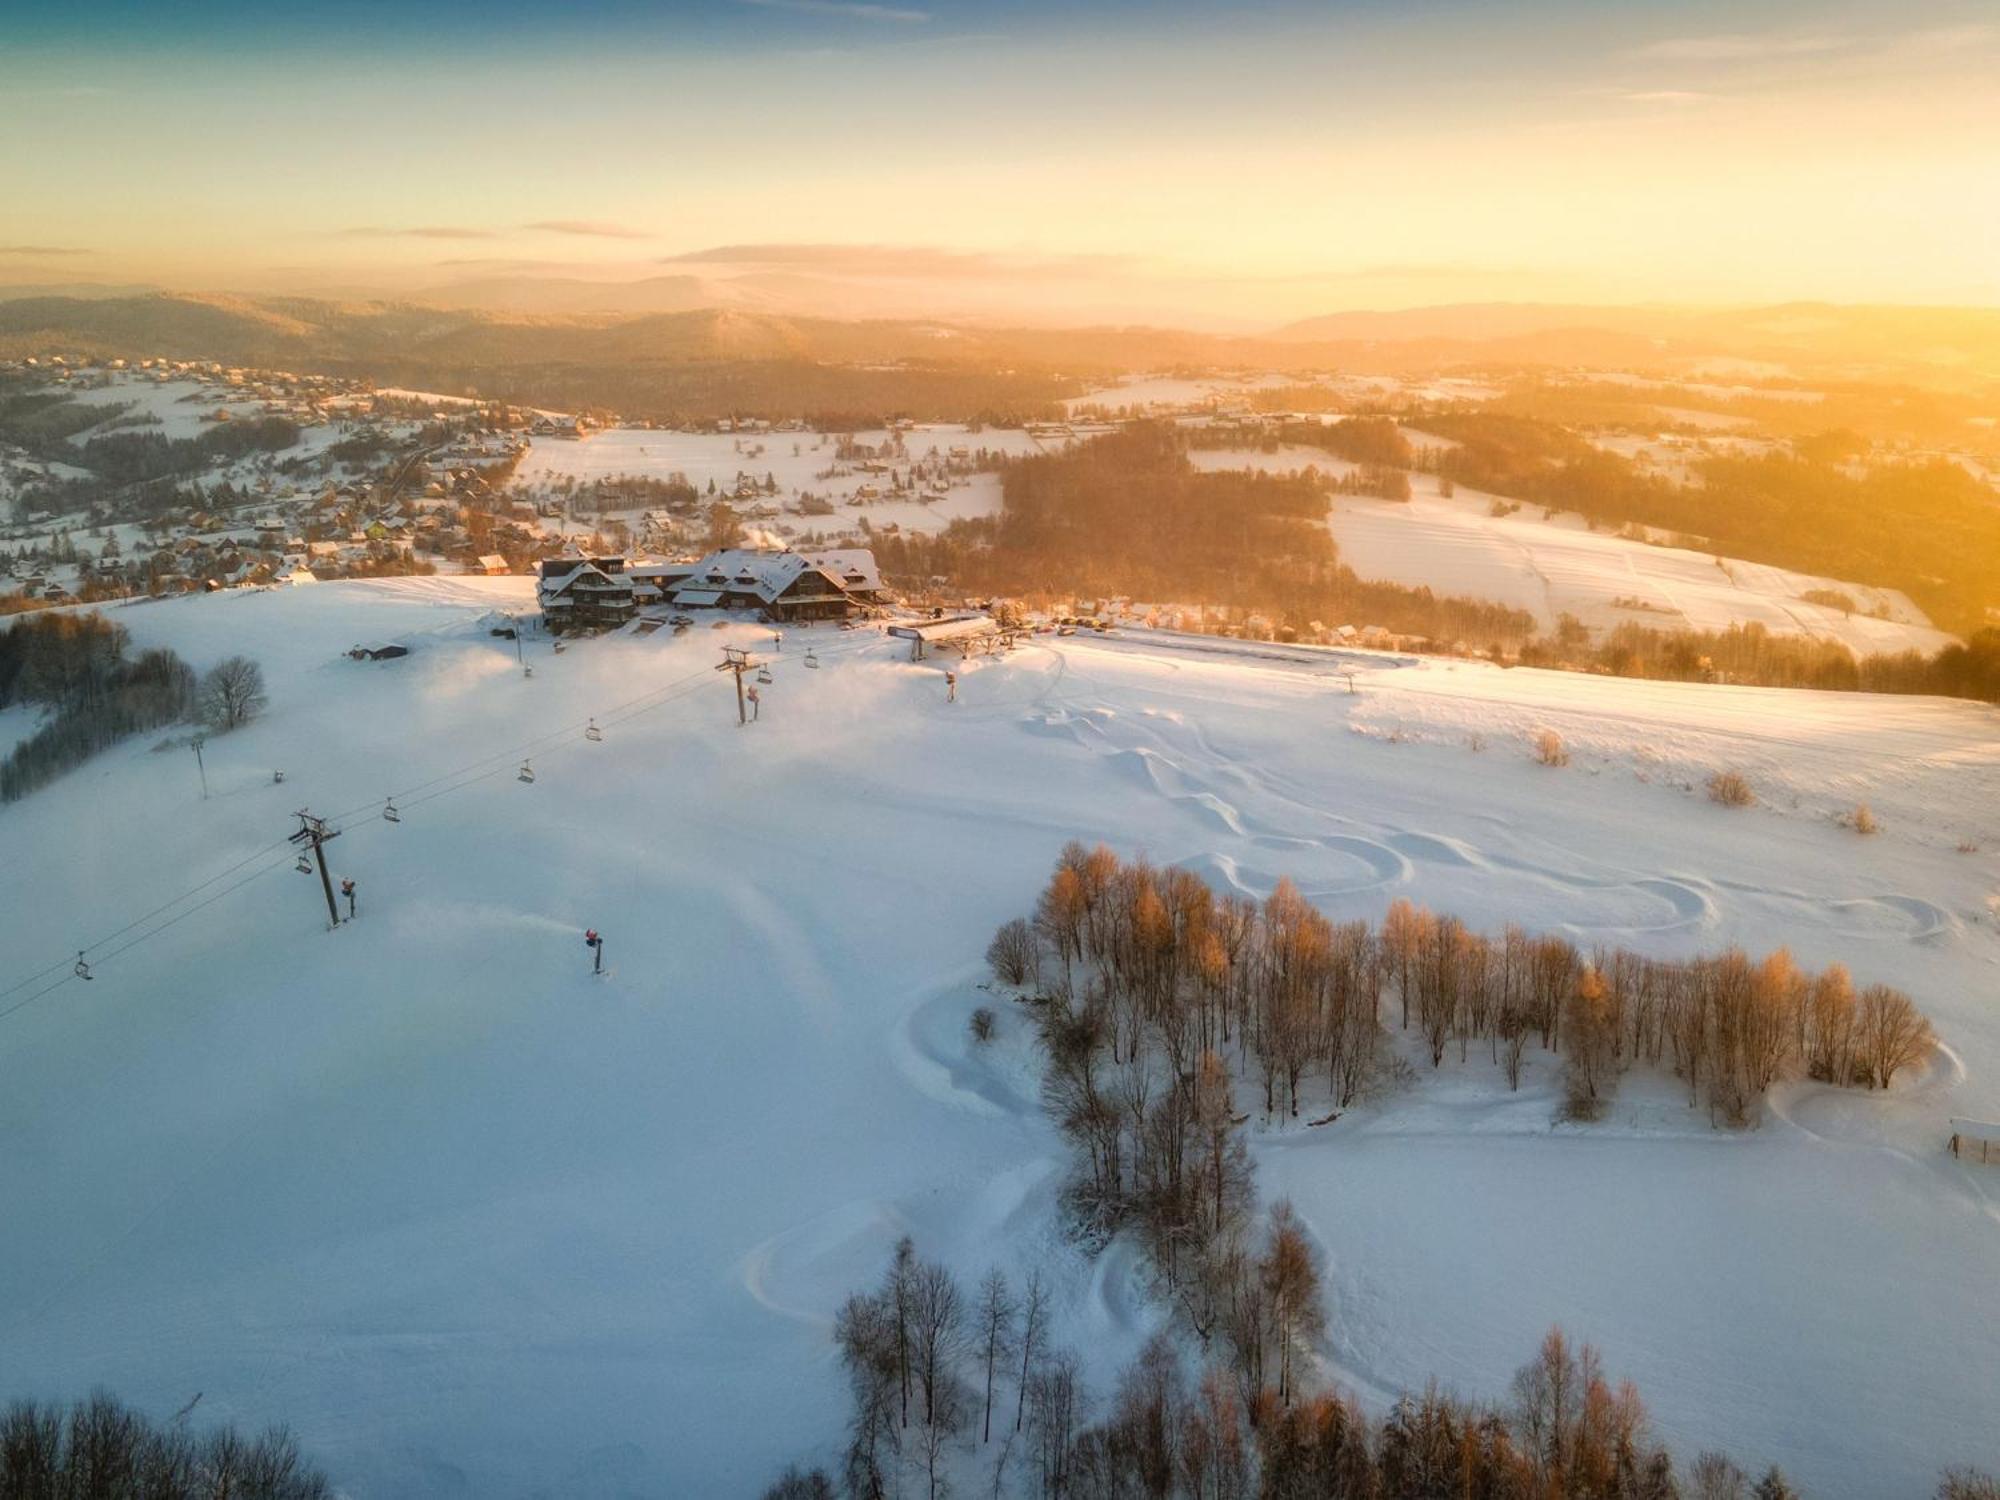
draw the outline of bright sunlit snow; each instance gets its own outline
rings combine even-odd
[[[1779,1464],[1816,1497],[1927,1494],[1939,1463],[2000,1458],[1990,1414],[2000,1268],[2000,1177],[1943,1154],[1947,1114],[2000,1115],[2000,712],[1964,702],[1672,685],[1148,635],[1050,640],[964,672],[954,705],[937,668],[871,631],[789,630],[757,725],[739,729],[718,646],[769,644],[752,625],[524,647],[488,635],[489,611],[527,606],[525,580],[414,579],[189,598],[110,610],[140,645],[169,644],[200,668],[239,648],[262,658],[274,702],[262,722],[207,744],[208,800],[187,747],[128,742],[1,813],[0,987],[140,919],[76,979],[0,1020],[0,1362],[56,1395],[104,1382],[153,1412],[289,1423],[349,1494],[752,1494],[788,1460],[833,1457],[846,1399],[828,1321],[905,1230],[966,1275],[1046,1257],[1062,1283],[1062,1339],[1083,1349],[1099,1390],[1161,1315],[1123,1244],[1088,1262],[1059,1237],[1054,1205],[1064,1149],[1038,1113],[1024,1018],[1003,1003],[999,1040],[975,1053],[965,1034],[994,926],[1028,909],[1064,839],[1102,840],[1261,896],[1285,874],[1336,918],[1377,917],[1400,894],[1492,929],[1507,921],[1676,956],[1741,942],[1905,987],[1936,1022],[1943,1048],[1889,1098],[1786,1085],[1761,1129],[1715,1133],[1672,1084],[1630,1078],[1601,1126],[1555,1128],[1555,1062],[1535,1053],[1519,1096],[1477,1055],[1326,1128],[1256,1131],[1260,1190],[1295,1198],[1328,1257],[1331,1374],[1374,1402],[1431,1374],[1490,1398],[1556,1320],[1639,1383],[1667,1441]],[[333,870],[358,881],[360,920],[335,931],[284,841],[298,807],[339,816]],[[1750,776],[1763,805],[1727,812],[1694,789],[1722,766]],[[1569,740],[1572,766],[1534,765],[1525,741],[1544,726]],[[411,645],[407,659],[362,665],[339,653],[381,638]],[[1884,831],[1863,841],[1834,819],[1865,796]],[[603,931],[610,977],[591,978],[584,928]]]

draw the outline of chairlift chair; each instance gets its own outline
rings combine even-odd
[[[809,648],[804,660],[804,666],[809,669],[818,669],[820,665],[815,653]]]
[[[397,823],[401,821],[400,813],[393,802],[393,798],[386,801],[382,816],[386,822]]]
[[[516,778],[523,783],[533,783],[536,778],[530,762],[524,759]]]
[[[91,972],[90,967],[83,957],[83,950],[79,950],[76,962],[73,967],[73,971],[77,977],[86,980],[90,980],[94,977]]]
[[[305,854],[301,853],[294,867],[299,873],[310,874],[314,871],[312,864]]]
[[[586,739],[595,742],[601,742],[604,736],[593,718],[588,721],[585,733]]]
[[[757,674],[757,682],[761,684],[768,685],[772,683],[774,679],[768,667],[761,667]]]

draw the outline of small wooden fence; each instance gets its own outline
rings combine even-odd
[[[1986,1163],[2000,1164],[2000,1124],[1953,1117],[1950,1121],[1951,1133],[1948,1146],[1954,1156]]]

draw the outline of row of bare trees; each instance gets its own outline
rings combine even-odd
[[[170,1423],[160,1424],[102,1391],[68,1405],[17,1400],[0,1415],[0,1500],[314,1500],[327,1500],[336,1493],[326,1477],[301,1454],[295,1440],[281,1427],[251,1438],[226,1425],[205,1433],[191,1427],[185,1410]]]
[[[1075,1353],[1046,1345],[1045,1307],[1042,1343],[1003,1342],[987,1317],[971,1318],[953,1343],[936,1338],[941,1269],[918,1260],[905,1240],[879,1291],[851,1298],[836,1330],[855,1394],[843,1490],[858,1500],[891,1494],[897,1477],[881,1460],[913,1444],[932,1500],[974,1476],[992,1494],[1036,1495],[1045,1500],[1511,1500],[1797,1500],[1797,1493],[1775,1466],[1755,1482],[1727,1456],[1706,1451],[1682,1471],[1652,1434],[1645,1406],[1632,1382],[1611,1383],[1596,1350],[1553,1328],[1498,1403],[1469,1402],[1430,1383],[1421,1393],[1405,1393],[1377,1418],[1337,1391],[1301,1392],[1289,1400],[1270,1384],[1247,1393],[1234,1371],[1214,1359],[1192,1368],[1170,1331],[1153,1335],[1096,1413]],[[1003,1442],[986,1450],[990,1471],[972,1458],[981,1368],[994,1368],[999,1346],[1016,1390],[1011,1423],[1002,1410]],[[931,1439],[946,1378],[934,1369],[942,1343],[960,1382],[966,1430],[956,1453],[943,1453]],[[767,1493],[766,1500],[831,1500],[833,1481],[793,1470]],[[1954,1497],[1980,1494],[1976,1489],[1940,1489]]]
[[[1517,1089],[1530,1043],[1563,1057],[1570,1113],[1585,1119],[1600,1113],[1626,1067],[1669,1066],[1719,1122],[1749,1124],[1772,1082],[1797,1075],[1845,1085],[1881,1087],[1926,1055],[1935,1038],[1909,997],[1883,984],[1858,989],[1841,965],[1809,973],[1780,950],[1758,961],[1736,949],[1687,961],[1659,961],[1620,947],[1583,951],[1565,938],[1508,926],[1497,938],[1400,899],[1380,924],[1330,922],[1286,880],[1263,902],[1217,895],[1192,871],[1121,862],[1108,848],[1068,844],[1030,920],[1003,926],[987,954],[997,977],[1046,1001],[1044,1031],[1063,1108],[1080,1091],[1095,1176],[1117,1178],[1126,1154],[1113,1154],[1103,1098],[1145,1108],[1179,1088],[1191,1117],[1202,1117],[1201,1058],[1211,1052],[1260,1082],[1265,1116],[1301,1114],[1303,1084],[1324,1078],[1330,1104],[1345,1109],[1379,1076],[1384,1003],[1393,996],[1398,1026],[1416,1030],[1433,1067],[1481,1042]],[[1095,1058],[1101,1050],[1117,1073],[1100,1088]],[[1166,1085],[1142,1066],[1156,1058]]]
[[[1706,1101],[1712,1117],[1734,1126],[1751,1122],[1766,1091],[1781,1078],[1800,1075],[1843,1085],[1886,1088],[1896,1074],[1922,1060],[1935,1041],[1929,1024],[1906,995],[1882,984],[1857,990],[1846,968],[1836,963],[1816,973],[1800,968],[1782,948],[1757,961],[1738,948],[1686,961],[1659,961],[1624,948],[1598,947],[1586,953],[1560,936],[1536,936],[1510,924],[1496,940],[1457,921],[1399,899],[1389,909],[1378,938],[1381,960],[1393,976],[1404,1028],[1414,1019],[1435,1067],[1454,1045],[1462,1062],[1474,1040],[1483,1040],[1516,1089],[1530,1039],[1564,1059],[1568,1113],[1594,1119],[1608,1100],[1620,1073],[1634,1065],[1667,1066],[1688,1085],[1690,1104]]]
[[[931,1500],[946,1494],[954,1455],[973,1443],[993,1444],[997,1417],[1000,1439],[995,1465],[996,1490],[1033,1415],[1057,1396],[1055,1385],[1075,1380],[1075,1356],[1050,1349],[1050,1298],[1039,1270],[1030,1271],[1018,1292],[996,1267],[970,1296],[943,1264],[921,1259],[908,1236],[898,1242],[879,1288],[851,1296],[838,1314],[834,1331],[854,1399],[843,1469],[846,1491],[859,1500],[878,1500],[901,1491],[905,1469],[918,1470]]]
[[[939,1500],[972,1451],[989,1453],[996,1494],[1015,1465],[1045,1495],[1071,1494],[1083,1441],[1084,1395],[1076,1353],[1053,1345],[1051,1296],[1038,1268],[1029,1271],[1018,1289],[996,1268],[968,1295],[945,1265],[920,1258],[908,1237],[898,1243],[879,1287],[850,1297],[836,1318],[835,1333],[853,1400],[843,1471],[845,1489],[859,1500],[883,1500],[914,1472],[930,1500]],[[1252,1414],[1286,1406],[1311,1382],[1304,1377],[1324,1319],[1318,1254],[1288,1204],[1280,1202],[1270,1213],[1260,1245],[1236,1253],[1213,1283],[1224,1292],[1208,1310],[1200,1338],[1217,1354],[1210,1380],[1226,1387],[1229,1409]]]

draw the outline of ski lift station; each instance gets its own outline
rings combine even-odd
[[[912,641],[911,660],[926,660],[928,647],[955,649],[965,656],[986,649],[997,640],[1001,633],[998,623],[989,615],[976,615],[913,623],[890,625],[888,635]]]

